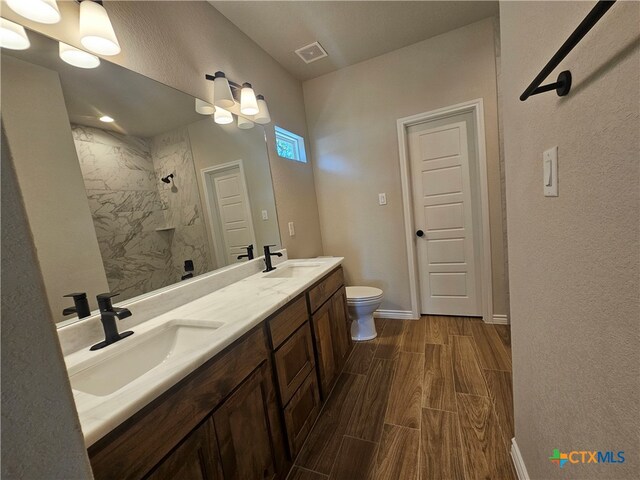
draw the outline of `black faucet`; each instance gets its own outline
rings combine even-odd
[[[270,252],[270,247],[274,247],[277,245],[265,245],[264,248],[264,257],[265,265],[266,269],[262,272],[265,273],[275,270],[277,268],[272,266],[271,259],[272,256],[282,257],[282,253],[280,252],[276,252],[274,253]]]
[[[247,246],[241,248],[245,248],[247,250],[246,254],[240,255],[236,258],[239,260],[245,258],[249,260],[255,259],[254,258],[254,250],[253,252],[254,247],[253,244],[251,244]]]
[[[111,298],[119,294],[104,293],[96,296],[101,314],[101,321],[103,325],[105,336],[105,340],[92,346],[90,350],[97,350],[103,348],[116,342],[133,334],[133,331],[127,331],[119,334],[115,319],[121,320],[131,316],[130,310],[123,308],[117,308],[112,306]]]
[[[188,279],[193,278],[194,264],[192,260],[185,260],[184,264],[185,274],[181,276],[181,280],[185,280]]]
[[[62,314],[66,316],[75,313],[77,313],[78,318],[83,318],[87,317],[91,315],[91,313],[86,293],[84,292],[79,292],[65,295],[63,297],[72,297],[74,301],[75,306],[63,309]]]

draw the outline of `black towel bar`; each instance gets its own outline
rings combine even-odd
[[[571,73],[567,70],[561,72],[558,77],[557,82],[541,86],[541,84],[548,76],[582,39],[589,31],[613,5],[616,0],[600,0],[583,20],[531,83],[520,96],[520,100],[524,101],[531,96],[555,89],[558,96],[563,96],[569,93],[571,86]]]

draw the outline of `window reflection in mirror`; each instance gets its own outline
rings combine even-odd
[[[234,263],[247,244],[254,244],[258,253],[263,245],[280,243],[264,128],[258,125],[250,130],[239,130],[235,124],[222,126],[215,124],[212,117],[196,114],[193,97],[104,60],[97,69],[79,69],[64,63],[58,56],[58,43],[29,30],[32,48],[22,51],[2,50],[3,90],[3,121],[25,199],[25,206],[33,234],[54,319],[62,322],[62,309],[69,302],[61,296],[76,291],[87,291],[90,300],[103,290],[119,293],[119,302]],[[29,137],[41,145],[47,140],[45,152],[29,147]],[[26,100],[47,109],[46,116]],[[64,119],[69,128],[61,126],[57,119]],[[50,171],[49,181],[41,177]]]

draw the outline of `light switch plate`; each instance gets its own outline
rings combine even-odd
[[[268,220],[268,214],[267,210],[262,210],[262,220]]]
[[[543,152],[543,189],[545,197],[558,197],[558,147],[556,146]]]
[[[378,194],[379,200],[379,205],[385,205],[387,204],[386,193],[380,193]]]
[[[290,236],[294,236],[295,234],[295,229],[294,224],[293,222],[289,222],[288,225],[289,234]]]

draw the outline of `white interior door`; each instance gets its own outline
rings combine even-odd
[[[215,173],[211,174],[212,188],[216,206],[217,218],[212,219],[214,223],[218,223],[219,229],[222,239],[222,254],[225,258],[227,264],[236,263],[238,255],[246,252],[241,248],[255,242],[251,213],[245,180],[238,165]]]
[[[418,260],[422,313],[467,316],[482,316],[482,308],[478,285],[480,269],[474,242],[474,229],[467,124],[451,118],[451,123],[435,127],[428,122],[408,128],[409,155],[411,160],[411,174]]]

